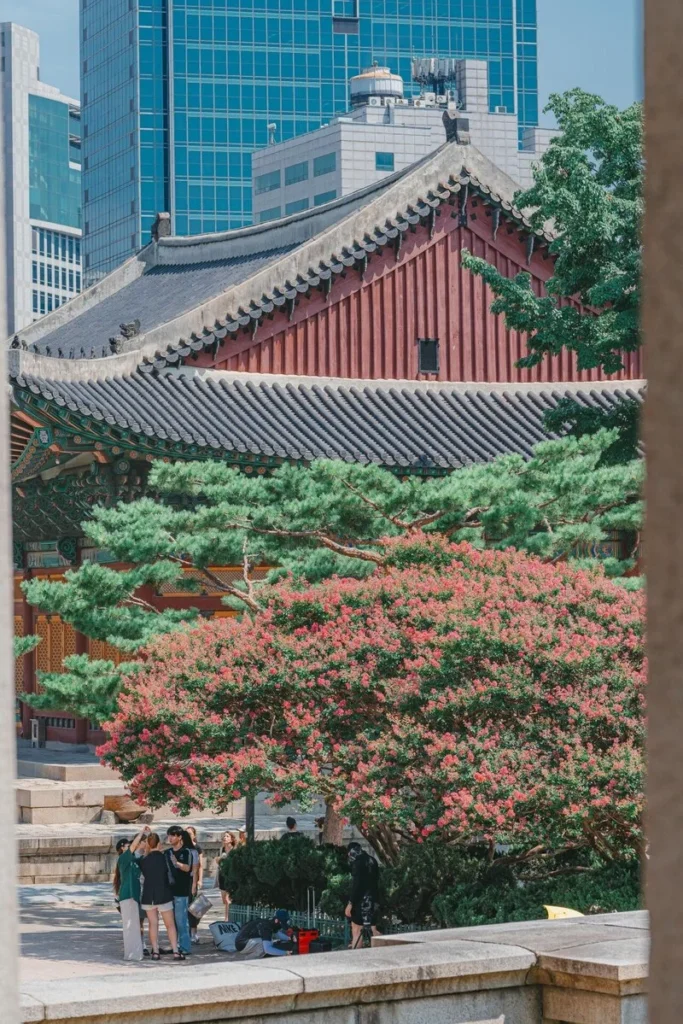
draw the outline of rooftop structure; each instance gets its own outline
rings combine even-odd
[[[302,137],[267,146],[253,153],[253,219],[260,223],[320,205],[364,187],[393,172],[402,170],[434,151],[443,141],[443,110],[457,111],[462,137],[467,139],[523,188],[532,184],[532,169],[556,132],[535,127],[523,129],[521,149],[519,116],[501,105],[492,109],[488,67],[484,60],[436,61],[414,61],[413,74],[421,79],[422,92],[406,99],[403,79],[386,67],[375,65],[349,80],[351,109],[325,126]]]
[[[346,110],[349,78],[374,61],[396,69],[409,84],[412,55],[426,53],[441,57],[473,57],[488,61],[491,104],[516,112],[524,129],[538,124],[536,0],[480,0],[433,6],[349,0],[281,0],[279,4],[243,0],[239,3],[216,0],[89,0],[81,5],[81,56],[84,117],[84,211],[86,271],[89,283],[100,278],[146,244],[157,210],[169,211],[173,233],[181,236],[235,229],[252,222],[251,153],[268,143],[268,125],[276,122],[280,141],[310,132]],[[407,85],[407,92],[419,92],[419,86]]]
[[[39,81],[39,38],[34,32],[11,22],[0,23],[0,205],[0,333],[5,337],[64,304],[81,290],[81,150],[79,102],[62,94],[58,89]]]

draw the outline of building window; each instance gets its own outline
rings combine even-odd
[[[286,215],[294,214],[309,209],[309,202],[308,198],[305,198],[287,203],[285,207],[285,211]]]
[[[281,175],[279,169],[256,177],[255,182],[255,194],[257,195],[281,188]]]
[[[81,274],[78,272],[76,272],[76,291],[79,292],[81,291]]]
[[[32,261],[32,283],[38,283],[38,265],[37,261]]]
[[[41,290],[40,295],[40,311],[41,315],[44,315],[46,311],[45,292]]]
[[[71,237],[69,237],[68,242],[68,262],[73,264],[74,258],[74,239]]]
[[[39,238],[40,242],[39,247],[39,254],[44,257],[45,253],[45,233],[44,229],[39,229]]]
[[[47,309],[48,313],[53,311],[53,298],[52,294],[48,294],[47,297]]]
[[[327,203],[332,201],[337,198],[337,194],[335,190],[332,190],[327,192],[321,193],[314,197],[314,206],[319,206]]]
[[[38,230],[34,228],[32,231],[32,254],[38,254]]]
[[[39,268],[40,272],[40,283],[41,285],[45,285],[45,264],[41,263]]]
[[[375,163],[377,171],[393,172],[395,166],[394,153],[388,152],[381,152],[377,151],[375,155]]]
[[[53,287],[52,266],[48,264],[46,269],[47,273],[47,287]]]
[[[314,168],[314,176],[321,176],[332,172],[336,170],[336,152],[332,152],[319,157],[316,157],[313,162]]]
[[[309,172],[308,161],[304,161],[285,168],[285,185],[291,185],[308,179]]]
[[[68,272],[68,288],[69,292],[74,292],[74,271],[70,269]]]
[[[259,222],[262,223],[280,218],[281,214],[281,207],[277,206],[263,211],[259,215]]]
[[[38,294],[37,290],[33,290],[32,295],[32,308],[34,313],[38,313],[39,309],[38,304]]]
[[[418,339],[419,353],[419,364],[418,369],[421,374],[439,373],[439,339],[425,338]]]

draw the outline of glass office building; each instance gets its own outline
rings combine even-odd
[[[40,53],[38,34],[13,22],[0,23],[0,102],[3,112],[3,130],[0,134],[0,175],[5,183],[0,220],[0,273],[5,281],[0,290],[0,334],[3,339],[72,299],[81,289],[81,131],[80,104],[39,79]]]
[[[268,144],[270,123],[279,142],[315,129],[349,108],[348,79],[376,60],[410,81],[413,56],[472,57],[488,61],[490,105],[519,113],[520,129],[538,124],[536,0],[329,0],[81,0],[85,275],[92,282],[146,243],[157,211],[169,210],[175,234],[192,234],[236,228],[251,223],[251,153]]]

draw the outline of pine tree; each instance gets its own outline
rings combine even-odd
[[[385,541],[423,530],[482,548],[514,547],[549,561],[581,560],[617,530],[632,538],[627,558],[606,558],[603,563],[610,576],[632,571],[643,511],[640,496],[643,468],[640,459],[617,465],[604,464],[604,453],[615,443],[616,431],[604,431],[583,438],[569,437],[540,444],[528,461],[517,455],[500,457],[491,463],[471,466],[441,477],[401,477],[380,467],[320,461],[307,468],[284,465],[270,476],[253,477],[219,463],[155,464],[149,478],[151,496],[113,509],[99,508],[83,527],[90,542],[135,567],[124,571],[90,563],[65,573],[64,582],[33,580],[22,585],[29,601],[50,614],[57,614],[87,636],[106,641],[132,655],[146,647],[153,637],[182,628],[196,618],[196,609],[159,611],[144,595],[146,589],[187,580],[182,571],[191,568],[195,587],[202,582],[223,593],[226,604],[254,616],[262,606],[261,590],[285,575],[314,584],[335,575],[364,578],[386,564]],[[74,656],[66,662],[67,673],[42,675],[43,694],[27,698],[34,707],[56,707],[103,722],[114,713],[120,677],[131,665],[117,668],[111,661],[88,664],[86,656]],[[227,582],[213,571],[212,566],[242,564],[242,580]],[[273,566],[266,580],[254,580],[255,566]]]

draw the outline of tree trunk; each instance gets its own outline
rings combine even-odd
[[[245,820],[246,838],[248,843],[253,843],[255,840],[255,798],[252,796],[247,796],[245,802]]]
[[[322,835],[323,843],[332,844],[340,846],[343,845],[343,820],[334,806],[330,802],[326,802],[326,812]]]
[[[382,863],[394,865],[398,861],[400,850],[397,838],[388,826],[382,825],[362,831],[364,836],[378,856]]]

